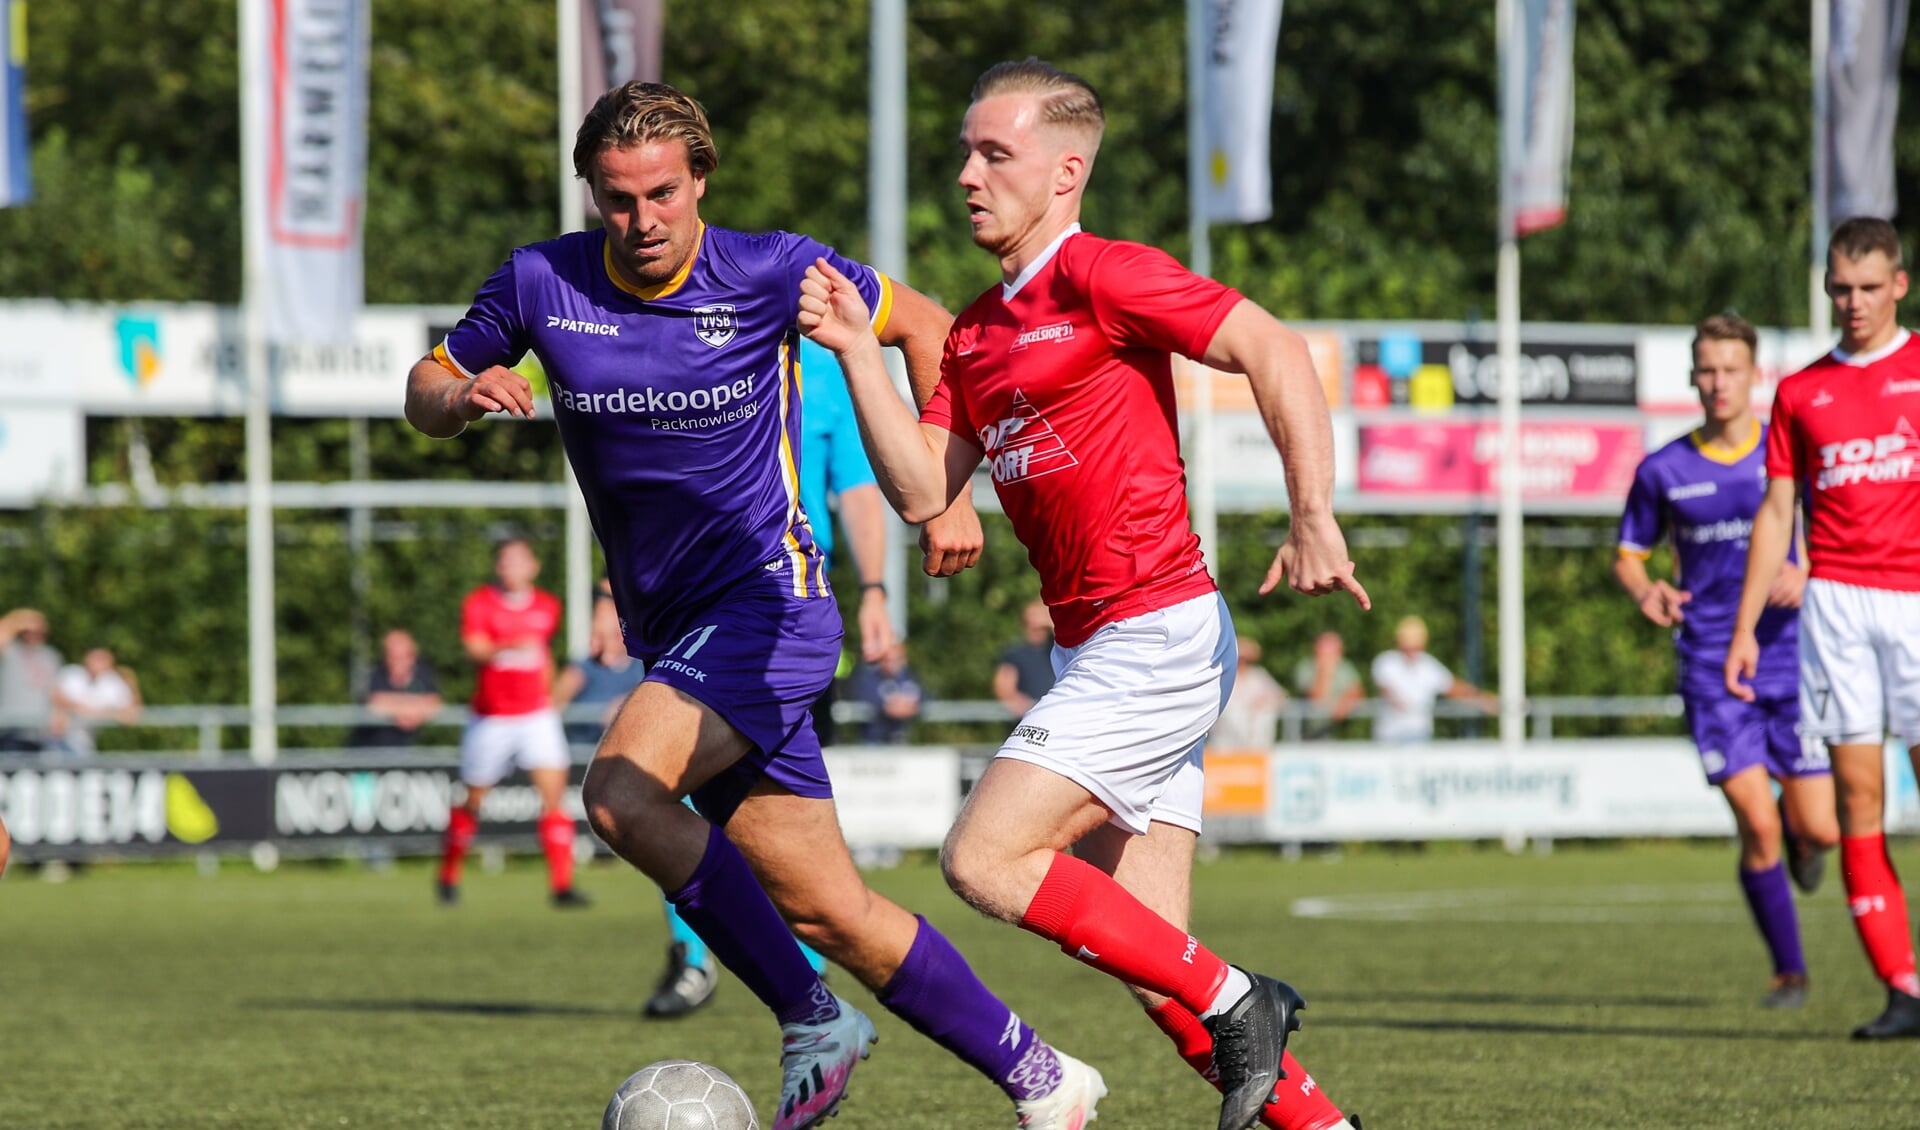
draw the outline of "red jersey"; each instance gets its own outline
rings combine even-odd
[[[550,641],[559,627],[561,607],[557,597],[536,588],[519,602],[510,601],[498,587],[486,584],[468,595],[462,609],[462,637],[478,635],[501,647],[489,661],[480,665],[471,707],[475,714],[511,716],[527,714],[550,707],[551,672]]]
[[[1188,517],[1170,354],[1200,357],[1240,295],[1232,289],[1189,272],[1160,250],[1079,233],[1075,227],[1010,288],[999,284],[971,304],[955,322],[945,345],[940,380],[921,418],[983,448],[1001,502],[1042,581],[1042,597],[1052,611],[1059,644],[1075,647],[1107,623],[1155,611],[1214,590]]]
[[[1772,478],[1797,480],[1807,503],[1810,576],[1851,585],[1895,591],[1920,591],[1920,439],[1913,424],[1920,421],[1920,339],[1902,329],[1892,343],[1875,352],[1851,357],[1833,352],[1783,381],[1776,392],[1767,447],[1767,474]]]

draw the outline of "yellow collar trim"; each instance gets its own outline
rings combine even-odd
[[[1699,454],[1708,459],[1724,465],[1733,465],[1751,454],[1758,446],[1762,432],[1762,425],[1756,416],[1754,421],[1751,436],[1736,448],[1708,447],[1703,435],[1704,429],[1697,429],[1691,433],[1690,437]]]
[[[696,243],[692,252],[672,278],[650,287],[634,287],[622,278],[615,267],[611,252],[611,236],[603,245],[603,262],[605,271],[610,281],[621,290],[640,299],[650,301],[669,296],[684,285],[704,243],[705,224],[701,222],[696,237]]]

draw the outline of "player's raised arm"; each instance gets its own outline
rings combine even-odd
[[[450,438],[461,433],[467,424],[494,411],[529,419],[535,415],[530,385],[524,376],[497,365],[469,378],[442,363],[436,354],[430,354],[417,361],[409,372],[405,401],[405,417],[420,432],[434,438]]]
[[[881,490],[904,520],[917,524],[941,515],[965,485],[983,454],[943,428],[923,426],[892,387],[865,304],[854,284],[823,258],[808,270],[801,289],[799,321],[800,330],[840,358],[866,450]]]
[[[1794,516],[1797,488],[1792,478],[1772,478],[1753,522],[1741,598],[1725,668],[1727,690],[1744,701],[1753,702],[1755,695],[1750,683],[1757,670],[1760,651],[1755,631],[1786,555],[1794,532]]]
[[[1290,531],[1259,591],[1270,592],[1283,577],[1292,589],[1312,595],[1348,590],[1365,610],[1371,600],[1353,575],[1354,568],[1332,508],[1334,470],[1332,425],[1324,394],[1304,340],[1253,302],[1242,300],[1233,308],[1215,332],[1203,360],[1211,367],[1246,374],[1271,438],[1283,461],[1292,519]]]
[[[881,343],[902,349],[915,408],[924,409],[938,383],[943,346],[954,319],[941,305],[905,285],[893,280],[891,313],[878,335]],[[931,576],[950,576],[976,563],[983,547],[983,530],[971,501],[970,485],[937,517],[928,521],[922,530],[920,542],[925,555],[923,568]]]

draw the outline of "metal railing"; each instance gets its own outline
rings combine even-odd
[[[1684,712],[1679,695],[1657,696],[1543,696],[1527,701],[1532,740],[1553,740],[1556,721],[1563,719],[1678,719]],[[202,757],[218,758],[226,752],[225,731],[246,728],[251,717],[245,704],[147,705],[128,729],[197,730],[196,748]],[[281,705],[276,712],[278,725],[287,728],[385,726],[392,720],[357,704]],[[1016,718],[995,700],[934,700],[926,703],[916,722],[931,724],[1011,725]],[[1316,705],[1291,698],[1279,713],[1277,741],[1287,744],[1300,743],[1310,723],[1339,722]],[[1445,699],[1435,702],[1436,718],[1492,720],[1492,716],[1469,703]],[[605,704],[575,704],[562,712],[563,721],[575,724],[597,724],[605,714]],[[841,701],[834,705],[835,722],[856,725],[872,717],[871,707],[861,702]],[[459,727],[469,722],[472,713],[461,705],[444,706],[426,725],[434,727]],[[45,724],[45,716],[0,713],[0,728],[37,729]],[[1386,708],[1382,699],[1364,699],[1343,717],[1361,719],[1374,718]],[[118,722],[89,723],[94,730],[120,728]]]

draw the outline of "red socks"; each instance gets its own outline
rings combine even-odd
[[[1278,1085],[1279,1099],[1263,1108],[1261,1124],[1274,1130],[1319,1130],[1338,1125],[1345,1116],[1327,1097],[1288,1051],[1284,1053],[1281,1066],[1287,1077]],[[1212,1062],[1212,1037],[1193,1012],[1171,1000],[1147,1012],[1150,1019],[1172,1040],[1179,1055],[1200,1074],[1217,1088],[1219,1083]]]
[[[1920,978],[1916,978],[1916,965],[1904,895],[1886,848],[1884,833],[1861,836],[1843,836],[1840,845],[1843,880],[1854,925],[1875,973],[1885,984],[1909,995],[1920,996]]]
[[[1020,923],[1021,927],[1057,943],[1064,952],[1108,974],[1177,1001],[1196,1014],[1206,1010],[1228,974],[1227,965],[1189,935],[1153,913],[1104,872],[1073,856],[1059,852]]]
[[[575,834],[575,823],[569,815],[561,811],[553,811],[541,815],[538,824],[538,835],[547,863],[551,891],[556,894],[571,889],[574,862],[573,849]]]
[[[448,823],[443,836],[443,852],[438,881],[444,884],[457,885],[460,879],[463,860],[474,840],[478,827],[478,818],[464,807],[453,807],[450,812]]]

